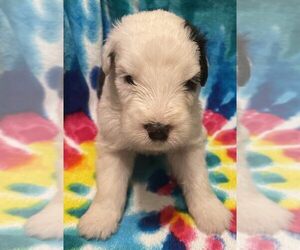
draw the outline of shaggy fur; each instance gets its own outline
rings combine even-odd
[[[239,232],[251,234],[256,234],[261,233],[272,234],[282,229],[288,229],[289,226],[293,217],[292,213],[267,198],[261,193],[257,189],[252,179],[250,170],[248,169],[246,159],[246,144],[249,137],[247,130],[241,125],[238,128],[238,143],[239,147],[238,168],[237,203],[238,217],[237,224]]]
[[[287,229],[291,223],[293,215],[287,210],[279,206],[274,202],[265,197],[263,194],[258,191],[252,179],[250,171],[246,160],[247,152],[247,144],[250,140],[250,137],[246,128],[242,124],[243,108],[240,102],[238,102],[238,133],[238,169],[237,173],[238,178],[237,183],[237,206],[238,214],[237,223],[239,232],[251,234],[265,233],[272,234],[282,229]],[[251,76],[251,63],[247,53],[247,41],[244,37],[238,36],[238,86],[242,87],[246,85]]]
[[[192,39],[194,36],[190,27],[185,25],[185,21],[173,14],[159,10],[150,12],[143,12],[125,17],[112,30],[104,47],[102,66],[106,76],[98,111],[100,134],[98,140],[98,152],[100,152],[97,164],[97,192],[92,204],[87,212],[81,219],[78,226],[80,234],[87,238],[96,238],[105,239],[116,231],[124,208],[128,182],[132,172],[134,159],[137,153],[155,154],[166,153],[173,173],[182,187],[189,210],[200,230],[207,233],[220,233],[229,226],[231,215],[213,193],[208,180],[204,157],[204,132],[201,125],[201,105],[198,99],[200,90],[207,68],[202,66],[205,61],[204,45],[200,46]],[[152,141],[149,137],[144,124],[159,123],[171,127],[166,141]]]

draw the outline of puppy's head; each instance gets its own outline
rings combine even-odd
[[[115,104],[119,106],[121,131],[130,146],[142,151],[164,151],[184,145],[189,141],[196,138],[201,131],[201,122],[200,118],[201,108],[198,99],[200,88],[205,84],[207,76],[207,65],[205,53],[205,40],[194,28],[182,19],[173,14],[159,10],[150,12],[143,12],[123,18],[113,29],[104,47],[102,68],[108,79],[107,84],[111,84],[112,97]]]

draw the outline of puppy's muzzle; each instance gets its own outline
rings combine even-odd
[[[149,138],[153,141],[162,141],[162,142],[167,140],[171,127],[170,125],[166,125],[159,123],[146,123],[148,124],[144,124],[144,127],[148,133]]]

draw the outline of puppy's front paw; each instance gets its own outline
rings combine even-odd
[[[106,239],[117,230],[120,217],[120,213],[113,210],[108,209],[104,209],[102,206],[92,205],[87,212],[83,216],[80,220],[78,226],[79,234],[84,237],[88,239],[96,238],[97,239],[102,239],[102,240]]]
[[[30,218],[29,218],[24,227],[25,231],[25,233],[29,236],[38,237],[36,238],[45,239],[58,238],[62,238],[63,234],[63,226],[62,209],[63,211],[62,203],[59,203],[55,204],[51,203],[47,206],[41,211],[35,215]]]
[[[242,199],[238,204],[239,217],[238,218],[238,227],[239,231],[244,232],[250,234],[255,234],[260,233],[271,234],[275,233],[280,230],[288,228],[290,224],[293,217],[293,214],[287,210],[281,207],[277,204],[269,200],[265,197],[260,194],[252,197],[247,196],[247,199]]]
[[[231,212],[225,208],[223,204],[215,197],[214,197],[202,202],[198,202],[190,211],[193,217],[198,228],[203,232],[208,234],[217,233],[221,233],[230,226],[231,216]]]

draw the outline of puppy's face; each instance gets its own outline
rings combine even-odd
[[[121,136],[125,138],[129,146],[138,151],[155,151],[159,152],[169,150],[184,145],[201,131],[201,124],[200,115],[201,109],[198,99],[199,91],[206,78],[206,64],[204,68],[199,59],[205,53],[200,51],[203,47],[199,48],[199,44],[192,39],[191,28],[181,21],[174,27],[178,34],[174,35],[168,31],[155,33],[154,27],[149,27],[149,35],[146,29],[143,35],[138,35],[138,31],[133,32],[122,21],[110,42],[109,46],[112,46],[108,55],[110,68],[109,76],[111,80],[112,88],[115,92],[114,98],[119,107],[120,116]],[[143,24],[148,26],[147,21]]]

